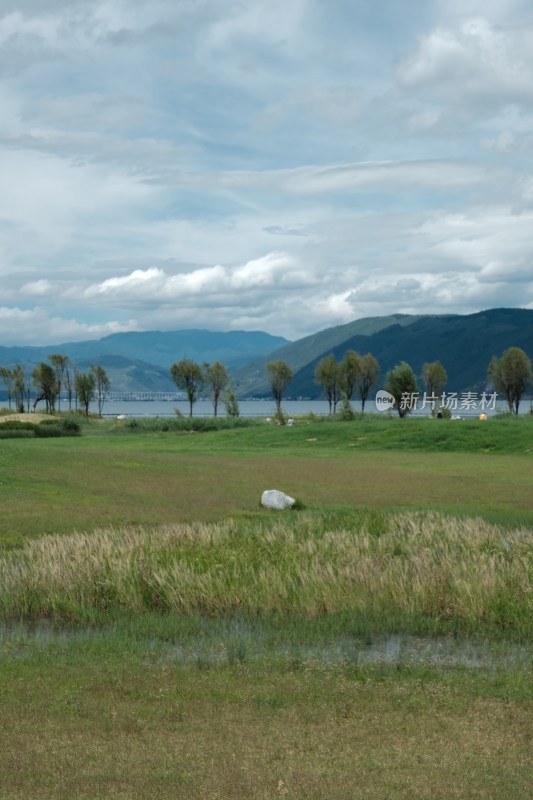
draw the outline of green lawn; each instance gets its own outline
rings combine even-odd
[[[81,438],[0,440],[0,546],[18,545],[24,538],[55,532],[86,531],[112,524],[152,524],[199,519],[214,520],[230,515],[257,515],[262,490],[279,487],[311,508],[363,507],[384,509],[431,508],[457,514],[479,515],[502,524],[533,524],[533,419],[477,421],[366,418],[351,423],[299,422],[292,427],[261,424],[248,428],[198,433],[175,432],[131,433],[93,424]],[[441,449],[438,437],[449,436]]]

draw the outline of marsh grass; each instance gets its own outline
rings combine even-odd
[[[158,526],[152,529],[135,527],[113,528],[64,536],[46,536],[26,543],[22,549],[5,554],[0,560],[1,616],[30,618],[42,615],[76,620],[90,618],[90,612],[101,614],[117,608],[137,613],[146,609],[175,614],[267,616],[314,618],[331,615],[349,615],[368,620],[381,620],[382,629],[425,630],[467,633],[484,630],[524,639],[532,634],[533,539],[529,530],[507,530],[478,519],[457,519],[434,513],[411,512],[391,514],[356,513],[351,519],[347,513],[339,526],[321,514],[301,512],[262,520]]]

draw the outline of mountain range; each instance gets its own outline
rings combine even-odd
[[[322,389],[314,382],[314,371],[319,360],[332,352],[339,361],[347,350],[352,349],[361,354],[372,353],[380,365],[380,380],[377,387],[382,386],[387,371],[402,361],[409,363],[416,375],[421,376],[423,363],[440,360],[448,374],[447,391],[481,391],[487,386],[487,370],[491,357],[512,346],[521,347],[533,360],[533,310],[501,308],[488,310],[468,315],[396,315],[363,319],[316,334],[286,345],[264,358],[237,371],[233,378],[238,394],[243,397],[262,396],[269,393],[265,376],[265,365],[268,360],[283,359],[293,368],[293,377],[286,391],[293,397],[320,398]]]
[[[138,332],[113,334],[102,339],[37,347],[0,347],[0,365],[10,367],[19,362],[28,369],[52,353],[65,353],[82,372],[96,362],[105,368],[113,391],[176,391],[169,374],[169,365],[183,358],[189,358],[199,363],[221,361],[229,371],[236,394],[241,398],[271,396],[264,367],[271,360],[285,360],[293,370],[293,378],[286,390],[286,397],[320,398],[322,390],[314,381],[314,370],[319,360],[332,352],[338,360],[351,348],[362,354],[369,352],[378,360],[381,370],[378,386],[382,384],[387,371],[401,361],[408,361],[417,376],[421,374],[423,363],[440,360],[448,374],[447,391],[480,391],[486,387],[487,368],[491,357],[512,346],[520,347],[533,358],[533,310],[498,308],[467,315],[414,315],[398,314],[360,319],[347,324],[326,329],[293,342],[263,332],[187,330],[168,332]]]
[[[169,368],[175,361],[187,358],[201,363],[219,360],[231,371],[287,343],[285,338],[258,331],[246,332],[242,331],[214,332],[201,329],[189,329],[171,332],[150,331],[112,334],[101,339],[40,346],[0,347],[0,365],[11,368],[18,362],[28,369],[40,361],[47,361],[48,355],[54,353],[66,354],[79,371],[87,371],[95,362],[105,369],[110,381],[112,391],[123,392],[158,392],[177,391],[169,373]]]

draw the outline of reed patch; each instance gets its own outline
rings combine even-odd
[[[338,519],[307,511],[263,519],[139,527],[121,527],[27,541],[22,549],[6,553],[0,560],[0,612],[3,617],[36,617],[41,615],[72,619],[86,618],[91,610],[124,609],[134,612],[150,609],[176,614],[317,616],[342,613],[386,619],[409,630],[430,618],[443,629],[467,633],[483,629],[504,632],[506,636],[527,637],[532,634],[533,536],[528,529],[507,530],[479,519],[459,519],[436,513],[414,512],[379,514],[358,512]]]

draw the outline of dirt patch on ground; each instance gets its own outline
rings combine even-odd
[[[50,416],[43,413],[35,412],[28,413],[17,413],[2,415],[0,415],[0,423],[8,421],[24,421],[33,423],[37,424],[46,419],[50,418]]]

